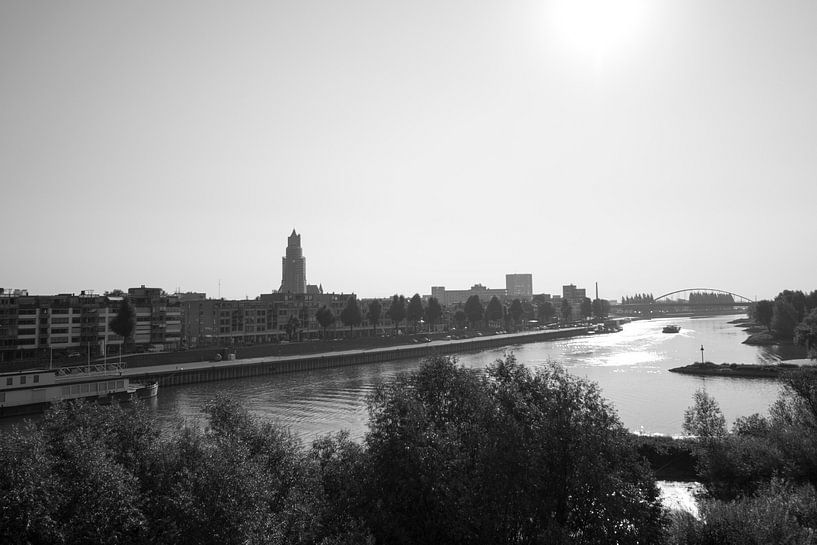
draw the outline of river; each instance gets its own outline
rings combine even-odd
[[[564,365],[571,373],[598,382],[604,397],[611,401],[624,425],[633,431],[671,435],[682,434],[683,411],[690,405],[695,391],[701,387],[717,399],[729,424],[738,416],[766,411],[778,396],[779,384],[770,379],[703,378],[669,373],[668,369],[700,360],[703,344],[705,359],[719,363],[766,363],[780,360],[781,356],[774,347],[753,347],[741,344],[747,333],[727,322],[741,316],[719,316],[715,317],[659,319],[638,321],[623,325],[623,332],[511,346],[505,348],[457,355],[459,363],[469,368],[481,368],[512,350],[519,362],[534,369],[553,361]],[[201,406],[218,393],[224,393],[244,404],[254,414],[279,421],[307,442],[320,435],[346,429],[355,440],[363,437],[367,426],[366,397],[377,383],[418,368],[422,361],[416,359],[402,361],[162,388],[154,405],[162,418],[170,421],[176,413],[191,422],[203,423]],[[661,329],[670,322],[682,328],[678,334],[663,334]]]

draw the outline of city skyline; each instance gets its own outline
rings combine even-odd
[[[651,2],[647,0],[451,3],[285,2],[183,6],[150,1],[134,5],[12,2],[0,4],[0,204],[0,231],[4,234],[0,287],[26,289],[33,293],[97,292],[143,285],[239,299],[277,290],[283,237],[294,228],[308,240],[309,281],[329,291],[372,297],[430,292],[432,285],[464,290],[477,282],[498,289],[510,273],[532,273],[534,292],[556,293],[568,283],[589,289],[598,281],[602,299],[703,286],[731,291],[752,298],[771,298],[783,289],[812,290],[817,258],[808,248],[812,204],[817,198],[817,73],[812,66],[817,54],[817,5],[799,2]]]

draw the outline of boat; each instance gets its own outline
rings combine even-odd
[[[665,333],[677,333],[679,332],[681,328],[679,326],[675,325],[668,325],[663,328],[662,332]]]
[[[136,399],[146,399],[158,396],[158,382],[131,382],[129,378],[122,376],[124,364],[118,363],[94,364],[71,367],[64,367],[51,370],[39,369],[5,373],[0,373],[0,418],[43,412],[53,403],[79,399],[103,403],[124,402]]]

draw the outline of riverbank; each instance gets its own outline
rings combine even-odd
[[[478,336],[462,339],[438,340],[413,344],[381,347],[366,349],[351,349],[290,356],[267,355],[248,358],[224,359],[220,361],[194,361],[139,365],[129,364],[122,374],[134,379],[157,381],[160,386],[173,386],[222,380],[226,380],[365,364],[379,363],[398,360],[480,351],[488,349],[588,335],[587,327],[540,330],[518,333]]]

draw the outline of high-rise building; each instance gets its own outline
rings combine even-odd
[[[306,265],[301,246],[301,238],[293,228],[292,234],[288,238],[288,244],[286,250],[286,254],[282,259],[282,281],[279,292],[302,293],[306,293]]]
[[[512,298],[529,299],[533,297],[532,280],[532,274],[506,274],[506,287],[507,297]]]

